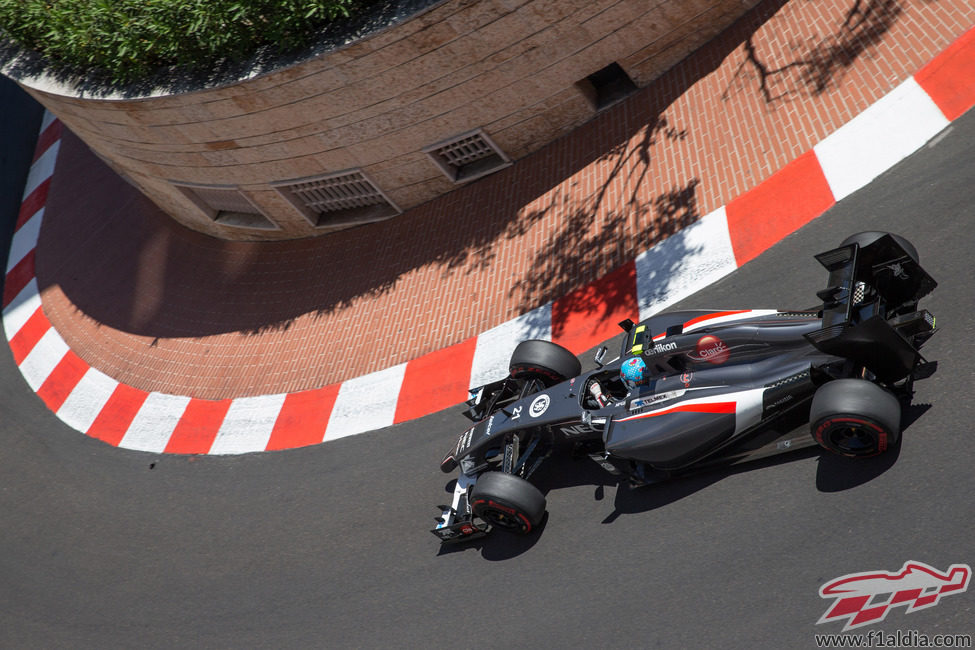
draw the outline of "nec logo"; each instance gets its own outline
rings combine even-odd
[[[967,590],[971,574],[971,566],[964,564],[953,564],[943,573],[921,562],[909,561],[897,572],[876,571],[850,574],[836,578],[822,586],[818,594],[825,599],[836,598],[835,602],[816,624],[846,619],[844,631],[884,620],[891,608],[905,604],[907,613],[938,605],[942,596],[962,593]]]

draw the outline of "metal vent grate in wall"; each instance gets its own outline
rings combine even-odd
[[[442,171],[454,182],[462,182],[471,180],[498,170],[511,164],[509,159],[492,140],[481,129],[457,136],[441,143],[425,148],[424,152],[428,154]]]
[[[276,184],[277,189],[287,198],[317,227],[354,224],[380,220],[399,214],[399,210],[378,187],[360,170],[349,170],[324,177]]]
[[[269,220],[238,188],[221,186],[206,186],[178,185],[176,186],[214,221],[222,225],[246,228],[268,230],[277,228],[276,224]]]

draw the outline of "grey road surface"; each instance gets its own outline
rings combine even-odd
[[[897,569],[912,559],[943,569],[954,562],[975,565],[975,451],[973,275],[975,244],[975,111],[957,121],[943,137],[721,282],[683,301],[684,308],[809,307],[826,276],[811,255],[860,230],[893,230],[913,241],[940,287],[926,302],[942,329],[925,350],[941,363],[937,374],[920,384],[900,449],[883,457],[854,463],[809,449],[777,459],[634,491],[620,488],[589,461],[553,461],[538,472],[550,513],[540,533],[524,539],[495,534],[481,543],[444,553],[429,532],[451,477],[440,473],[437,462],[467,422],[455,411],[311,448],[239,457],[164,457],[110,448],[64,427],[25,385],[4,345],[0,352],[0,647],[278,648],[349,647],[815,647],[814,634],[840,632],[840,624],[815,625],[830,603],[818,596],[820,585],[845,573]],[[915,614],[895,608],[883,623],[861,630],[917,630],[925,634],[975,633],[975,588]]]

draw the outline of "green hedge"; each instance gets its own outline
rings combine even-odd
[[[310,44],[321,29],[336,18],[348,15],[360,2],[356,0],[0,0],[0,31],[8,38],[24,48],[41,53],[53,64],[64,71],[90,73],[94,71],[116,83],[125,83],[140,79],[161,67],[176,65],[193,70],[205,69],[223,60],[240,61],[269,45],[282,52],[292,51]]]

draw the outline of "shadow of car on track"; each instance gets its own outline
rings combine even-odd
[[[816,490],[827,493],[844,491],[864,484],[880,476],[896,464],[901,450],[901,439],[884,453],[874,457],[855,459],[843,457],[826,451],[817,446],[808,447],[793,452],[731,466],[703,469],[693,473],[676,477],[666,482],[628,490],[622,484],[616,494],[615,509],[602,523],[611,523],[623,514],[637,514],[668,505],[735,474],[757,470],[811,457],[818,456],[816,479]],[[912,404],[903,411],[901,426],[902,434],[909,435],[908,429],[931,408],[931,404]]]
[[[645,513],[672,504],[701,490],[709,488],[722,480],[743,472],[750,472],[819,455],[822,450],[814,447],[807,447],[790,453],[731,466],[707,468],[675,477],[665,482],[633,488],[623,485],[616,491],[615,508],[601,523],[611,524],[622,515]]]
[[[499,532],[470,542],[455,544],[442,544],[439,549],[438,556],[467,551],[480,552],[483,558],[490,561],[501,561],[511,559],[526,552],[536,544],[545,530],[549,515],[545,511],[541,523],[527,535],[516,535]]]
[[[750,472],[817,456],[816,490],[827,493],[839,492],[862,485],[880,476],[898,462],[901,446],[899,441],[886,452],[876,457],[861,459],[845,458],[826,451],[817,446],[801,448],[791,452],[734,465],[704,468],[646,486],[631,487],[584,457],[559,457],[548,460],[539,470],[533,482],[546,495],[554,490],[587,485],[594,487],[594,500],[604,500],[606,486],[616,487],[613,511],[600,522],[611,525],[622,515],[641,514],[664,507],[712,486],[724,479],[743,472]],[[478,550],[486,560],[497,561],[511,559],[531,549],[543,534],[548,518],[547,511],[542,521],[529,535],[492,534],[473,542],[455,546],[445,545],[440,548],[440,555],[470,549]],[[912,404],[903,411],[901,428],[904,433],[930,408],[931,404]],[[454,480],[446,485],[446,492],[453,492]]]

